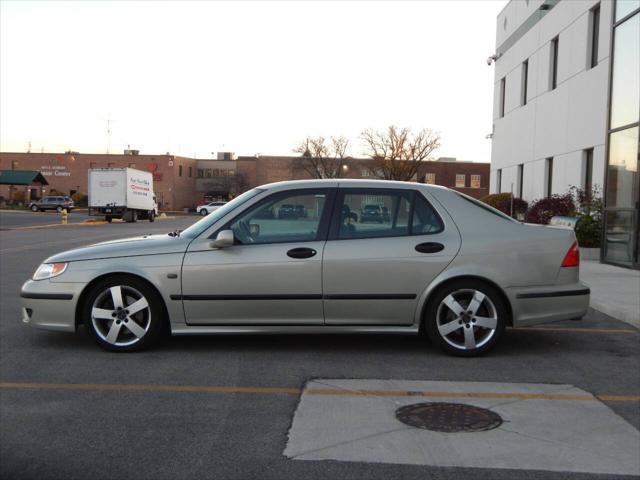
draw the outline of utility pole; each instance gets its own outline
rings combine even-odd
[[[106,121],[107,121],[107,144],[106,153],[109,154],[110,152],[111,132],[111,121],[110,114],[109,114]]]

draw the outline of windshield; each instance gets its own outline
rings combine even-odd
[[[245,192],[222,206],[189,227],[180,233],[180,237],[195,238],[212,225],[231,211],[265,190],[256,188]]]

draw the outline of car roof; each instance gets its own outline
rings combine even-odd
[[[276,182],[263,185],[257,188],[272,190],[285,190],[293,188],[329,188],[333,187],[354,188],[392,188],[405,189],[412,188],[443,189],[448,190],[448,188],[443,186],[413,182],[382,180],[356,179],[341,178],[339,179],[324,179],[302,180],[296,180]]]

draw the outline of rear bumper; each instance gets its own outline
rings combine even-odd
[[[514,327],[526,326],[549,322],[581,318],[588,310],[590,298],[590,290],[584,283],[578,283],[559,286],[555,285],[542,287],[510,288],[505,290],[512,306]]]
[[[85,283],[72,283],[52,282],[48,280],[42,280],[38,281],[28,280],[22,287],[20,294],[22,311],[22,322],[37,328],[58,331],[74,332],[76,328],[75,315],[77,303]]]

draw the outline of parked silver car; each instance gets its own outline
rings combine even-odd
[[[116,351],[133,351],[150,345],[168,328],[174,335],[229,333],[426,333],[435,344],[454,355],[469,356],[484,353],[497,343],[506,326],[520,326],[583,317],[589,304],[589,289],[579,281],[579,254],[573,230],[520,223],[465,195],[443,187],[413,183],[348,180],[319,180],[274,183],[248,191],[181,232],[111,241],[50,256],[22,287],[23,322],[37,327],[72,332],[83,323],[101,347]],[[381,223],[358,223],[351,212],[359,211],[373,200],[390,213]],[[281,218],[266,214],[287,205],[304,205],[307,215]]]
[[[44,196],[42,199],[30,202],[28,206],[34,212],[49,210],[55,210],[61,213],[64,208],[69,212],[74,209],[75,205],[71,197],[67,196]]]

